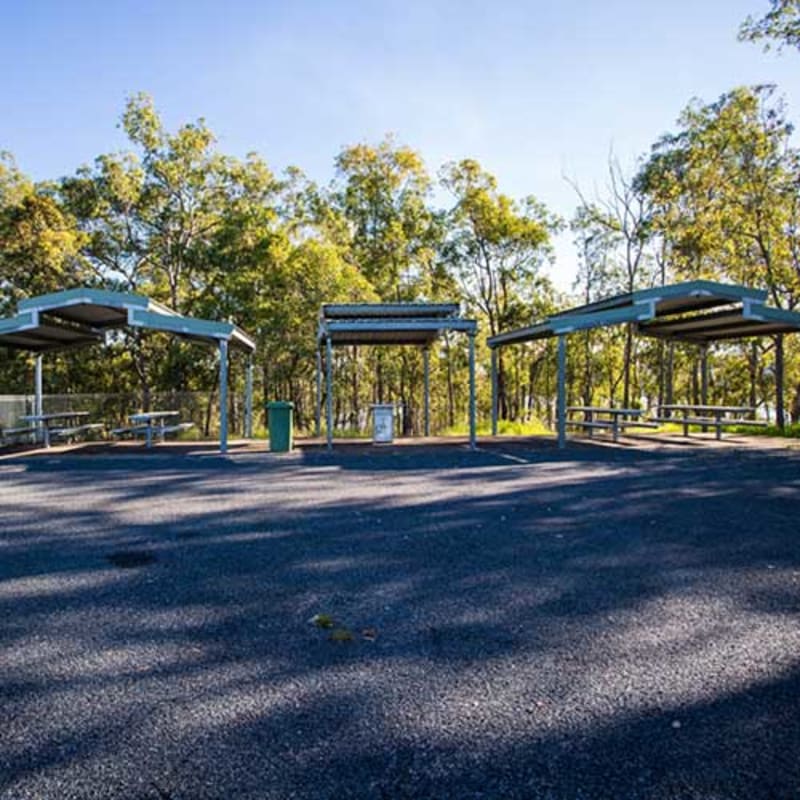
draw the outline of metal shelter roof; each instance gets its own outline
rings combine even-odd
[[[460,306],[456,303],[382,303],[378,304],[327,304],[322,307],[319,321],[318,342],[330,338],[332,345],[430,345],[444,329],[474,334],[477,330],[476,320],[465,319],[460,316]]]
[[[766,291],[734,285],[698,280],[619,295],[555,314],[532,326],[502,333],[486,340],[491,348],[561,335],[580,330],[625,323],[634,323],[639,335],[704,344],[710,342],[800,331],[800,313],[766,306]]]
[[[181,316],[174,311],[142,295],[87,288],[77,288],[27,299],[19,302],[16,316],[0,319],[0,346],[36,352],[45,352],[104,342],[106,330],[130,327],[160,331],[191,340],[212,344],[226,340],[231,347],[251,353],[255,350],[255,344],[250,336],[233,324]]]

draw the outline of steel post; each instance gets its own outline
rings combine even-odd
[[[227,340],[221,339],[219,343],[219,385],[220,397],[219,404],[220,426],[220,453],[226,453],[228,445],[228,344]]]
[[[558,371],[557,394],[557,422],[558,444],[559,449],[564,449],[566,446],[566,362],[567,355],[566,346],[566,336],[563,334],[558,336]]]

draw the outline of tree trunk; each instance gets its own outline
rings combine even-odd
[[[583,386],[582,390],[583,404],[587,406],[591,406],[593,397],[593,382],[591,357],[592,355],[592,340],[590,331],[586,331],[584,335],[584,356],[585,360],[584,369]]]
[[[673,341],[668,344],[667,377],[665,400],[665,404],[670,405],[674,404],[674,354],[675,350]],[[668,412],[666,416],[671,416]]]
[[[135,371],[139,380],[142,397],[142,410],[148,413],[151,409],[151,389],[149,371],[149,362],[146,354],[144,350],[144,342],[141,334],[137,331],[134,335],[132,350]]]
[[[784,387],[784,347],[783,336],[779,334],[775,338],[775,390],[776,412],[776,423],[779,429],[783,431],[785,424]]]
[[[757,392],[758,382],[758,343],[754,340],[751,344],[748,362],[749,370],[749,406],[754,409],[758,406],[758,396]]]
[[[793,424],[800,423],[800,383],[798,383],[795,389],[795,393],[792,405],[791,414],[791,420]]]
[[[703,405],[707,405],[709,400],[708,393],[709,384],[708,381],[708,350],[707,346],[701,347],[700,362],[701,390],[701,402]]]
[[[210,431],[212,411],[216,400],[216,393],[219,386],[219,374],[217,373],[212,390],[209,394],[208,401],[206,407],[204,426],[204,436],[210,436]]]
[[[632,324],[628,323],[626,327],[624,350],[623,381],[623,408],[630,408],[631,370],[632,355],[633,335],[633,329]]]
[[[497,351],[497,400],[499,417],[505,420],[509,419],[509,412],[506,394],[506,379],[502,349],[498,348]]]
[[[377,356],[376,369],[376,391],[375,402],[379,404],[383,403],[384,393],[384,386],[383,363],[382,353],[379,349]]]
[[[352,349],[352,357],[353,361],[352,365],[351,388],[351,426],[354,430],[358,430],[360,422],[359,391],[358,347],[354,345]]]
[[[449,337],[445,337],[445,345],[447,369],[447,381],[448,403],[447,407],[448,421],[448,427],[453,427],[455,424],[455,401],[454,388],[453,369]]]

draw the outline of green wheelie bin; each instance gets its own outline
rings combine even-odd
[[[274,401],[267,404],[270,452],[288,452],[292,450],[293,444],[293,403],[285,401]]]

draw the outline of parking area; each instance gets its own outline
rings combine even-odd
[[[800,793],[800,451],[702,441],[693,445],[541,447],[490,441],[473,453],[465,446],[307,448],[280,458],[248,447],[225,458],[200,453],[190,459],[172,447],[144,457],[126,450],[4,459],[0,464],[0,798],[28,798],[337,798],[692,799],[790,800]]]

